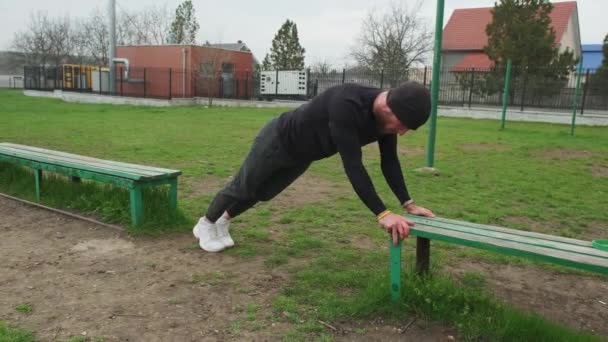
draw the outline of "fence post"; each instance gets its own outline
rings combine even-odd
[[[571,133],[570,131],[571,136],[574,136],[575,120],[576,116],[577,104],[578,97],[580,94],[581,77],[582,71],[582,65],[583,59],[581,55],[581,59],[578,66],[576,70],[579,72],[577,72],[576,87],[573,102],[573,113],[572,118]]]
[[[277,67],[275,78],[275,95],[278,95],[279,76],[279,71]]]
[[[249,91],[248,93],[249,87],[248,89],[249,81],[249,73],[247,70],[246,74],[245,83],[245,99],[249,99]]]
[[[123,70],[122,72],[123,67],[121,67],[119,68],[120,84],[120,95],[122,98],[123,94]]]
[[[384,69],[381,69],[381,75],[380,86],[381,90],[383,88],[384,76]]]
[[[504,87],[502,99],[502,112],[501,129],[504,129],[505,126],[508,97],[510,80],[511,68],[512,61],[509,59],[507,62]]]
[[[468,108],[471,108],[472,98],[472,94],[474,86],[475,74],[475,70],[474,66],[471,70],[471,78],[469,95],[468,104]]]
[[[425,66],[424,69],[423,82],[423,86],[426,87],[427,77],[427,66]]]
[[[219,85],[220,98],[222,98],[223,99],[225,95],[224,92],[224,80],[223,75],[218,79]],[[278,87],[278,77],[277,79],[277,89]],[[278,71],[277,74],[278,76]],[[278,93],[278,88],[277,91]]]
[[[100,64],[99,66],[98,72],[99,76],[99,93],[101,96],[102,92],[103,83],[102,80],[102,67]]]
[[[169,68],[169,80],[168,97],[170,99],[172,99],[172,68]]]
[[[346,71],[344,67],[343,69],[342,82],[343,85],[345,82],[345,75]]]
[[[38,83],[37,81],[38,90],[41,90],[42,89],[41,80],[41,69],[39,66],[38,71]]]
[[[146,69],[144,66],[143,71],[143,79],[144,85],[143,83],[144,93],[144,98],[146,98],[146,89],[147,91],[146,86]]]
[[[585,102],[588,88],[589,84],[589,67],[586,71],[585,82],[582,99],[581,106],[581,110],[580,115],[583,115],[584,113]]]
[[[521,102],[520,111],[522,111],[523,113],[524,108],[525,96],[526,92],[527,74],[528,68],[526,65],[523,70],[523,80],[522,91]]]
[[[305,96],[307,99],[310,98],[311,90],[311,83],[310,68],[307,68],[306,71],[306,83]]]

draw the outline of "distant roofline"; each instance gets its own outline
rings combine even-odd
[[[493,9],[496,7],[492,6],[486,6],[484,7],[467,7],[454,9],[454,13],[455,11],[466,10],[474,10],[479,9],[477,10],[486,9]],[[558,4],[569,3],[577,3],[577,1],[559,1],[557,2],[551,2],[552,5]]]
[[[206,48],[210,48],[228,51],[235,52],[247,53],[252,54],[252,52],[239,50],[227,49],[219,47],[202,45],[188,44],[145,44],[135,45],[131,44],[129,45],[117,45],[117,47],[168,47],[166,46],[173,47],[191,47]]]
[[[601,52],[603,49],[603,44],[581,44],[583,51],[590,52],[596,52],[594,51]]]

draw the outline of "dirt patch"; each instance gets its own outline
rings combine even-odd
[[[283,208],[297,207],[313,203],[326,202],[336,195],[345,193],[350,190],[343,185],[340,185],[305,173],[279,195],[270,202],[270,204]],[[206,195],[213,196],[226,185],[225,184],[230,181],[231,177],[225,178],[210,176],[203,179],[195,179],[191,178],[183,181],[183,193],[186,198],[195,198]]]
[[[524,230],[542,233],[556,232],[557,226],[549,222],[541,222],[535,221],[529,217],[521,216],[508,216],[504,218],[505,226],[511,226],[512,228],[516,228]]]
[[[591,241],[595,239],[608,239],[608,224],[605,222],[597,221],[593,221],[587,225],[587,226],[581,234],[581,239]]]
[[[404,158],[415,156],[420,156],[425,154],[427,150],[423,147],[413,146],[405,145],[407,144],[398,143],[398,155]],[[378,144],[374,143],[362,147],[362,153],[364,159],[380,159],[380,154]]]
[[[133,242],[122,239],[114,238],[109,239],[93,239],[81,242],[75,245],[70,249],[73,251],[82,252],[83,256],[94,257],[107,255],[118,256],[123,255],[133,251],[135,246]]]
[[[403,341],[445,342],[458,340],[457,336],[454,329],[443,326],[437,323],[431,323],[414,319],[407,319],[401,322],[396,322],[389,324],[381,320],[369,322],[336,322],[331,326],[337,330],[332,332],[336,341],[359,341],[363,342],[374,341],[382,342]]]
[[[608,177],[608,166],[602,165],[598,165],[600,166],[594,166],[591,168],[591,172],[594,177]]]
[[[203,178],[195,178],[191,177],[180,180],[182,183],[180,190],[180,195],[182,195],[189,199],[196,198],[206,195],[213,195],[223,188],[223,187],[231,178],[224,178],[216,176],[208,176]]]
[[[60,341],[75,336],[85,336],[93,340],[100,336],[109,341],[281,341],[286,332],[294,328],[291,323],[273,318],[272,299],[288,279],[288,269],[292,264],[273,269],[264,266],[264,258],[241,258],[224,254],[212,254],[201,251],[190,234],[176,234],[159,237],[131,237],[126,234],[5,199],[0,197],[0,275],[0,319],[35,333],[37,341]],[[339,340],[386,341],[408,339],[427,341],[441,341],[448,329],[413,325],[402,335],[385,323],[347,321],[340,323],[340,331],[326,330]],[[26,303],[33,306],[30,314],[19,313],[14,307]],[[250,319],[251,305],[258,308],[254,323]],[[355,332],[354,327],[362,324],[366,327]]]
[[[566,160],[592,157],[593,153],[591,151],[583,150],[571,149],[562,148],[558,149],[545,149],[533,152],[534,157],[542,159],[560,160]]]
[[[270,205],[282,208],[288,208],[299,207],[310,204],[324,202],[324,203],[331,202],[331,199],[340,194],[344,194],[351,190],[345,186],[317,177],[308,174],[304,174],[286,189],[270,202]]]
[[[538,313],[547,318],[573,328],[594,332],[603,335],[608,335],[608,304],[601,303],[608,303],[608,282],[606,278],[567,274],[563,274],[536,266],[499,265],[469,260],[460,260],[444,269],[457,277],[461,277],[465,272],[475,271],[484,275],[487,285],[500,299],[528,312]]]
[[[398,150],[399,155],[408,156],[417,156],[424,155],[426,152],[425,148],[421,147],[411,146],[400,146],[399,145]]]
[[[176,341],[275,340],[291,328],[288,323],[274,322],[270,319],[272,298],[287,279],[287,273],[282,269],[271,270],[264,266],[263,259],[242,259],[224,254],[213,254],[202,252],[190,234],[179,234],[155,238],[145,237],[132,238],[125,234],[21,204],[7,199],[0,198],[0,275],[0,319],[34,332],[38,341],[64,340],[72,336],[104,337],[106,341]],[[263,326],[260,330],[247,329],[246,308],[248,304],[260,307],[255,320]],[[28,315],[15,310],[16,305],[30,303],[34,310]]]
[[[497,144],[464,144],[459,146],[460,149],[467,152],[486,151],[504,151],[510,149],[510,147],[505,145]]]

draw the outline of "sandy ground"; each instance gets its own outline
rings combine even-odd
[[[287,318],[273,318],[271,305],[272,299],[289,274],[282,268],[270,270],[264,266],[262,259],[242,259],[221,254],[206,253],[197,248],[196,241],[188,234],[176,234],[157,238],[143,237],[130,237],[124,233],[29,206],[4,198],[0,200],[0,319],[34,332],[39,341],[61,341],[73,336],[85,336],[94,342],[99,336],[107,341],[279,341],[292,327]],[[443,341],[452,334],[452,329],[439,325],[415,321],[404,334],[398,330],[408,325],[395,326],[380,322],[347,322],[327,322],[338,330],[326,329],[336,340],[353,341]],[[19,313],[14,307],[25,302],[34,307],[30,314]],[[254,323],[248,319],[247,307],[253,305],[259,307]]]

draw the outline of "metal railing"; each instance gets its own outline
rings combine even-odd
[[[347,69],[318,72],[306,70],[296,75],[287,71],[255,72],[248,70],[235,70],[230,73],[219,72],[208,74],[195,70],[184,71],[165,68],[116,67],[114,92],[110,92],[108,67],[92,66],[50,67],[28,66],[24,68],[23,85],[25,89],[51,90],[58,89],[108,95],[164,99],[202,97],[241,99],[292,99],[305,100],[313,97],[332,86],[347,83],[357,83],[379,88],[390,88],[409,80],[418,82],[430,88],[432,67],[414,68],[405,71],[383,70]],[[562,110],[572,110],[577,72],[572,70],[553,70],[546,68],[520,68],[513,66],[508,102],[509,106],[523,110],[530,107]],[[505,70],[500,68],[484,69],[441,70],[439,104],[465,107],[480,106],[501,107]],[[591,110],[608,110],[608,79],[607,73],[597,73],[594,69],[582,70],[582,90],[578,105],[580,111]]]

